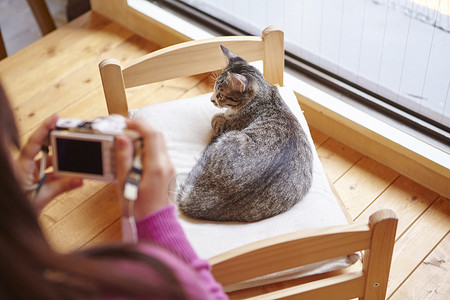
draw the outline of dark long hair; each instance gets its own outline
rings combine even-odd
[[[181,299],[185,298],[182,288],[173,271],[158,259],[146,255],[136,250],[134,246],[116,245],[67,254],[60,254],[53,250],[46,241],[38,223],[36,215],[15,176],[10,151],[11,143],[19,149],[19,138],[14,116],[4,90],[0,83],[0,269],[0,299],[87,299],[98,298],[102,296],[149,297],[160,299]],[[150,282],[141,276],[118,269],[118,262],[125,260],[130,263],[137,263],[141,266],[145,266],[160,279]]]

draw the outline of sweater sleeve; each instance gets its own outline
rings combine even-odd
[[[180,224],[177,219],[175,205],[169,205],[149,215],[136,223],[139,241],[149,241],[169,249],[182,259],[189,265],[196,270],[202,279],[206,287],[215,297],[215,299],[229,299],[223,291],[221,286],[214,278],[211,272],[211,267],[208,261],[199,258],[190,244]]]
[[[198,257],[189,242],[180,224],[177,219],[175,205],[169,205],[157,211],[138,221],[136,225],[137,227],[138,237],[139,241],[150,241],[170,249],[177,254],[187,262],[190,263]]]

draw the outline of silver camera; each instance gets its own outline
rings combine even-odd
[[[90,121],[75,119],[62,119],[58,120],[56,129],[50,132],[50,144],[53,154],[52,160],[54,169],[54,174],[58,176],[64,175],[84,177],[85,178],[113,182],[116,178],[115,141],[115,137],[121,134],[125,134],[134,139],[139,138],[137,133],[126,129],[125,118],[120,115],[111,115],[104,117],[100,117]]]

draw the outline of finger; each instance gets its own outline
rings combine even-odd
[[[145,155],[143,155],[143,164],[149,163],[158,164],[165,166],[167,170],[173,169],[171,161],[168,155],[167,147],[165,141],[163,134],[149,126],[145,121],[136,119],[137,120],[127,120],[127,124],[128,128],[137,131],[141,136],[143,138]]]
[[[167,150],[163,134],[149,126],[145,121],[136,119],[137,120],[127,120],[127,124],[128,128],[137,131],[143,139],[144,145],[144,150],[147,149],[151,153],[148,153],[152,160],[156,156],[167,154]]]
[[[132,143],[128,137],[122,136],[118,136],[115,143],[116,149],[116,174],[117,182],[118,186],[122,188],[125,182],[126,177],[132,165],[133,151],[133,147]]]
[[[143,120],[137,119],[134,119],[130,120],[126,120],[127,128],[135,131],[139,133],[139,135],[145,139],[146,137],[150,137],[157,132],[147,123]]]
[[[39,210],[43,208],[51,200],[60,194],[82,186],[83,182],[82,178],[74,177],[68,177],[58,178],[52,177],[52,179],[47,181],[42,187],[37,194],[35,200],[35,208]]]
[[[48,136],[50,131],[54,129],[56,126],[57,121],[59,117],[58,114],[54,114],[46,119],[30,137],[28,141],[24,146],[20,154],[23,158],[32,159],[38,154],[41,149],[42,145],[44,141]]]

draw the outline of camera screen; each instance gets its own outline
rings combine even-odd
[[[61,138],[56,138],[58,163],[58,168],[62,171],[82,173],[101,175],[103,175],[102,156],[102,144],[98,141],[91,141]]]

